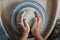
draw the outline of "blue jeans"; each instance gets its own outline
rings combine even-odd
[[[8,38],[5,34],[1,26],[1,23],[0,26],[0,40],[8,40]]]

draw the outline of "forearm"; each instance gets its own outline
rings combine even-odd
[[[37,35],[37,36],[33,38],[36,40],[46,40],[41,36],[43,35]]]
[[[36,37],[35,40],[44,40],[44,38],[40,36],[38,37]]]
[[[28,34],[22,34],[24,35],[20,35],[19,40],[27,40]]]
[[[27,38],[25,37],[20,37],[19,40],[27,40]]]

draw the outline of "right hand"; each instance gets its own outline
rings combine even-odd
[[[41,15],[37,12],[34,12],[35,16],[33,25],[31,30],[33,37],[37,40],[43,40],[43,38],[40,33],[40,32],[42,25],[42,19]]]
[[[42,26],[42,19],[39,13],[38,12],[34,12],[35,16],[34,21],[31,32],[32,32],[32,33],[34,37],[40,34],[40,30]]]

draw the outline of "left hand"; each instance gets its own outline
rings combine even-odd
[[[24,40],[27,39],[30,29],[30,28],[27,22],[23,17],[24,17],[25,13],[23,11],[19,13],[21,13],[19,16],[20,20],[18,21],[17,19],[17,23],[18,29],[20,33],[20,40]]]

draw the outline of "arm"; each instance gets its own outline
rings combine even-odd
[[[38,34],[35,38],[34,36],[35,40],[44,40],[44,39],[41,34]]]
[[[20,12],[22,13],[19,15],[20,20],[19,18],[19,22],[17,19],[17,26],[20,33],[19,38],[18,40],[26,40],[28,36],[30,29],[30,28],[26,20],[24,18],[23,20],[24,12]]]
[[[35,16],[33,25],[31,31],[33,36],[35,40],[43,40],[45,39],[41,36],[40,31],[42,24],[42,19],[38,12],[34,12]]]

